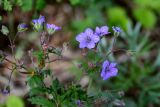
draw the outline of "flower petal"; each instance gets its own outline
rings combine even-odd
[[[93,37],[92,35],[92,40],[96,43],[100,40],[99,36],[95,35]]]
[[[100,32],[100,28],[98,27],[97,26],[95,30],[96,34],[99,34]]]
[[[105,75],[105,69],[102,69],[101,74],[102,79]]]
[[[117,64],[118,63],[110,63],[109,67],[110,69],[115,67]]]
[[[87,46],[86,42],[80,42],[79,47],[80,48],[85,48]]]
[[[79,42],[83,42],[85,38],[85,37],[84,33],[81,33],[76,36],[76,40]]]
[[[117,68],[113,68],[109,71],[111,72],[106,72],[105,76],[104,76],[103,80],[106,80],[117,75],[118,71],[118,69]]]
[[[101,28],[101,32],[103,33],[103,35],[110,33],[108,31],[108,27],[106,26],[102,26]]]
[[[105,69],[107,69],[105,68],[109,66],[109,61],[107,60],[103,62],[102,68]]]
[[[91,49],[95,47],[95,43],[91,41],[91,42],[87,44],[87,48]]]
[[[91,28],[87,28],[85,31],[85,33],[88,37],[89,36],[93,34],[93,30]]]

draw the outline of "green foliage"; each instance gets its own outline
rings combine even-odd
[[[114,7],[107,9],[107,13],[108,19],[107,21],[111,27],[112,26],[118,25],[124,29],[126,29],[128,22],[129,24],[129,19],[127,15],[125,10],[123,8],[119,7]]]
[[[9,31],[7,27],[3,25],[2,24],[1,32],[5,35],[7,36],[9,33]]]
[[[72,5],[76,5],[76,4],[80,3],[80,0],[69,0]]]
[[[13,10],[12,9],[12,5],[10,1],[6,0],[3,1],[3,6],[4,10],[9,11]]]
[[[133,10],[133,14],[134,16],[137,20],[138,21],[146,28],[150,28],[150,29],[154,27],[156,23],[157,20],[155,14],[153,13],[154,12],[146,8],[137,8]]]
[[[38,85],[43,83],[43,80],[37,79],[36,80],[35,76],[34,76],[29,79],[31,80],[28,80],[28,84],[29,83],[31,88],[29,93],[30,97],[29,102],[30,100],[32,104],[35,104],[40,105],[44,107],[56,107],[58,105],[63,107],[67,107],[71,105],[76,105],[75,102],[76,100],[80,100],[85,101],[85,104],[87,104],[89,103],[91,99],[90,98],[86,93],[79,85],[75,85],[73,84],[68,87],[65,87],[56,79],[52,81],[52,85],[49,87],[47,87],[43,85]],[[44,97],[44,95],[46,95],[49,97]],[[33,85],[33,83],[35,84],[37,85]]]
[[[46,4],[45,0],[37,0],[36,3],[36,10],[42,10],[45,6]]]
[[[150,43],[149,36],[150,35],[146,32],[145,34],[141,34],[140,31],[141,25],[139,24],[135,24],[137,25],[133,28],[132,24],[128,24],[128,28],[127,31],[122,33],[121,37],[125,40],[127,41],[127,45],[124,46],[125,49],[127,49],[127,48],[136,52],[134,54],[132,57],[133,60],[134,58],[134,61],[138,60],[138,58],[147,56],[147,54],[151,51],[149,50],[153,47],[154,43]]]
[[[31,11],[33,6],[33,0],[23,0],[23,2],[22,7],[21,7],[24,12],[27,11]]]
[[[43,107],[54,107],[52,102],[43,97],[39,96],[35,96],[37,97],[33,97],[28,100],[33,104],[39,105]]]
[[[34,0],[36,1],[32,0],[26,0],[28,1],[24,0],[22,6],[21,7],[24,12],[29,11],[31,11],[33,9],[38,10],[42,10],[46,5],[46,4],[45,0]],[[34,5],[36,6],[33,6]]]
[[[41,86],[43,85],[42,81],[42,77],[41,79],[40,75],[35,75],[33,76],[28,78],[28,80],[27,80],[30,87],[34,87]]]
[[[134,0],[134,2],[138,5],[142,7],[146,7],[154,9],[158,12],[159,12],[160,6],[160,0]]]
[[[22,6],[23,2],[22,0],[15,0],[15,4],[19,6]]]
[[[127,95],[125,100],[126,106],[130,106],[137,107],[135,106],[145,107],[150,104],[157,105],[159,105],[160,100],[159,99],[159,94],[158,90],[160,89],[160,85],[156,83],[159,81],[160,75],[157,71],[156,73],[156,67],[154,63],[152,64],[149,59],[149,54],[151,50],[151,49],[154,45],[154,43],[151,43],[149,39],[149,37],[147,33],[145,34],[140,33],[140,28],[141,28],[140,24],[138,24],[133,28],[130,23],[126,32],[122,33],[121,37],[126,41],[127,41],[127,44],[123,45],[120,42],[119,45],[125,49],[129,49],[128,48],[135,51],[134,55],[130,58],[132,60],[129,60],[126,64],[119,66],[119,75],[116,81],[113,82],[115,83],[108,83],[108,85],[106,86],[118,89],[125,90],[125,92],[130,94],[132,95]],[[144,62],[141,62],[141,59],[144,58]],[[138,102],[137,100],[138,98]]]
[[[37,58],[39,62],[43,60],[44,60],[44,55],[42,51],[37,51],[33,53],[34,57],[35,55],[36,57]]]
[[[21,8],[24,12],[29,11],[30,11],[34,8],[33,5],[34,3],[35,5],[35,9],[37,10],[41,10],[45,7],[46,3],[46,1],[44,0],[34,0],[36,1],[32,0],[13,0],[11,1],[7,0],[3,0],[2,2],[4,10],[9,11],[11,11],[14,5],[15,6],[20,6]]]
[[[36,51],[38,52],[34,52],[33,55],[36,56],[36,57],[38,61],[38,66],[39,68],[43,68],[45,65],[45,57],[43,51]]]
[[[24,103],[22,99],[16,96],[9,96],[6,103],[6,107],[24,107]]]

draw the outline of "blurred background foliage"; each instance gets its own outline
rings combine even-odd
[[[62,26],[64,33],[56,34],[52,42],[57,42],[57,44],[52,44],[62,46],[62,42],[69,42],[71,47],[72,53],[79,50],[77,48],[78,44],[75,40],[75,35],[81,32],[88,27],[94,28],[93,27],[104,25],[108,25],[111,29],[111,26],[119,26],[123,29],[123,33],[120,36],[116,44],[116,48],[120,48],[132,50],[135,52],[121,53],[116,53],[108,58],[113,60],[118,58],[119,66],[119,76],[105,82],[99,81],[95,87],[91,87],[91,93],[96,93],[96,87],[104,87],[104,89],[113,90],[121,90],[125,93],[124,97],[124,101],[127,107],[160,107],[160,49],[159,45],[160,37],[160,0],[0,0],[0,24],[8,26],[11,35],[15,35],[17,24],[23,21],[27,21],[28,23],[31,19],[39,16],[39,14],[45,15],[50,22],[55,23]],[[17,42],[17,47],[16,56],[20,59],[24,55],[24,51],[28,49],[33,46],[36,48],[37,43],[35,43],[37,36],[35,33],[28,31],[27,35],[20,37]],[[13,107],[13,105],[17,105],[14,107],[23,107],[26,103],[21,98],[14,96],[9,96],[7,99],[5,105],[3,102],[2,107]],[[83,76],[81,71],[74,66],[70,68],[71,73],[75,75],[75,77],[79,79]],[[3,50],[7,50],[8,42],[7,40],[2,38],[2,34],[0,34],[1,42],[0,46]],[[101,51],[105,51],[110,39],[101,43],[102,47]],[[89,58],[90,60],[96,56],[95,54],[91,54]],[[98,79],[97,75],[91,75],[91,79],[92,78]],[[67,35],[66,32],[71,32]],[[87,69],[87,63],[85,66]],[[107,96],[109,94],[103,94]],[[65,11],[69,11],[68,13]],[[52,21],[57,20],[59,21]],[[1,76],[0,81],[1,83]]]

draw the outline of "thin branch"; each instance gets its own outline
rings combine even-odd
[[[71,59],[72,58],[63,57],[59,57],[61,58],[56,58],[46,62],[47,63],[48,63],[54,62],[60,60],[66,61],[70,61]]]
[[[10,60],[5,57],[5,60],[10,63],[16,65],[16,63]]]
[[[19,33],[20,32],[17,32],[13,40],[13,44],[14,44],[17,37]]]
[[[13,73],[16,68],[17,67],[13,67],[12,65],[12,70],[10,75],[9,78],[8,85],[9,87],[12,76]]]

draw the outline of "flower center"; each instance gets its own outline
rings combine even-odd
[[[88,35],[86,38],[86,42],[89,43],[91,42],[91,39]]]
[[[109,72],[110,70],[108,66],[105,68],[105,72]]]

